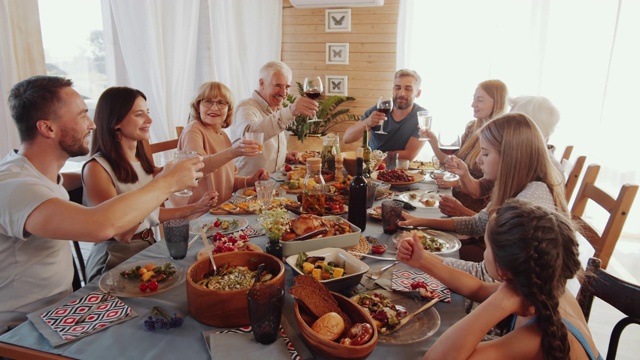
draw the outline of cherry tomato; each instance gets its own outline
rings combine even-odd
[[[385,165],[386,164],[383,163],[379,164],[379,165],[377,169],[378,171],[383,170],[385,169]]]
[[[154,291],[158,290],[158,283],[155,281],[151,281],[148,285],[148,289],[153,292]]]
[[[221,224],[222,223],[218,220],[216,220],[213,224],[214,227],[219,227]]]
[[[292,169],[290,165],[286,164],[285,163],[284,169],[286,172],[290,172]]]
[[[378,255],[383,254],[386,252],[386,248],[387,249],[385,245],[373,245],[371,248],[371,252]]]
[[[139,286],[139,290],[142,292],[144,292],[148,289],[148,285],[145,283],[141,283]]]

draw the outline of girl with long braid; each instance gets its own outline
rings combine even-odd
[[[470,358],[517,359],[601,359],[588,329],[587,323],[575,298],[565,288],[567,280],[574,277],[580,270],[577,242],[571,220],[558,212],[534,205],[527,201],[511,199],[495,210],[489,221],[485,235],[487,246],[484,254],[487,271],[498,282],[486,283],[469,274],[447,266],[429,256],[417,237],[403,241],[398,250],[398,259],[414,267],[422,269],[428,266],[431,274],[455,292],[482,303],[476,310],[451,327],[442,335],[425,355],[423,359],[466,359]],[[482,341],[484,334],[506,317],[512,317],[510,332],[496,340]]]

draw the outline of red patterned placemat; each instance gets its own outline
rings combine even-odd
[[[451,302],[450,290],[439,281],[433,277],[423,272],[407,270],[394,270],[393,272],[391,286],[393,291],[405,292],[412,291],[416,291],[411,289],[411,284],[417,281],[424,282],[432,290],[439,294],[442,302]]]

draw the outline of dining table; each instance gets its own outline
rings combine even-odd
[[[204,334],[224,330],[201,323],[189,315],[186,286],[184,282],[166,291],[148,296],[121,297],[120,300],[130,307],[138,316],[76,340],[53,346],[41,333],[43,326],[36,327],[34,323],[45,310],[55,308],[95,291],[100,291],[99,280],[94,280],[57,303],[29,315],[30,319],[0,337],[0,355],[20,358],[131,359],[160,358],[177,358],[202,359],[215,358],[205,340]],[[378,342],[369,359],[420,359],[441,334],[466,314],[465,298],[451,291],[451,302],[440,301],[434,305],[440,319],[439,328],[432,335],[420,340],[401,344]],[[294,311],[294,300],[287,292],[297,274],[289,265],[285,264],[285,298],[281,324],[287,336],[301,359],[323,359],[306,345],[296,323]],[[126,261],[131,262],[147,261],[158,264],[170,261],[186,272],[189,266],[196,261],[197,253],[205,247],[203,241],[196,241],[190,246],[186,258],[179,260],[171,260],[165,243],[161,240]],[[182,326],[166,330],[147,331],[143,324],[154,306],[183,315],[184,321]],[[385,234],[380,221],[369,217],[362,235],[375,238],[377,243],[386,245],[388,250],[381,256],[395,258],[396,249],[391,235]],[[399,198],[408,191],[419,191],[450,195],[450,189],[441,189],[426,175],[425,180],[407,185],[390,187],[389,198]],[[364,274],[361,285],[345,290],[353,293],[363,291],[369,275],[387,265],[390,261],[364,257],[363,261],[369,266],[369,274]],[[425,217],[445,217],[436,207],[418,207],[410,213]],[[249,214],[240,216],[247,220],[250,227],[261,230],[257,215]],[[250,238],[250,242],[264,249],[267,243],[265,234]],[[411,270],[406,264],[400,263],[391,268],[395,270]],[[381,278],[391,279],[393,270],[382,272]],[[458,251],[453,251],[442,256],[458,257]],[[384,199],[377,199],[372,206],[379,206]],[[226,348],[226,355],[232,349]],[[296,197],[292,193],[286,197]]]

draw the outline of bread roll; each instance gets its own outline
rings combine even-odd
[[[334,312],[329,312],[317,319],[312,326],[312,330],[314,330],[320,336],[331,341],[338,339],[345,330],[345,325],[344,321],[341,316]]]

